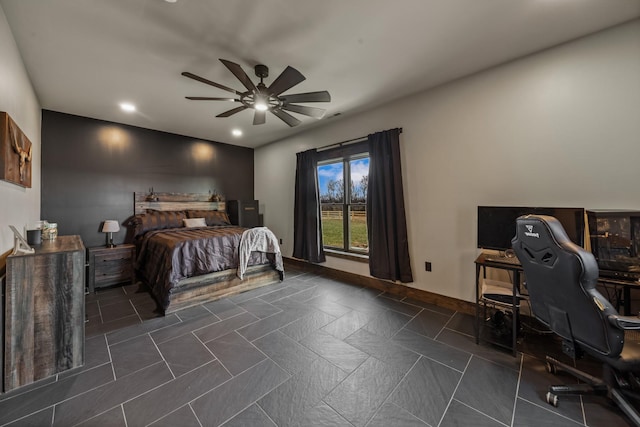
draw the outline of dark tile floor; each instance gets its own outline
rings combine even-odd
[[[0,396],[0,426],[20,426],[248,426],[546,426],[623,426],[628,424],[619,411],[601,398],[565,398],[557,409],[544,403],[547,384],[564,380],[547,374],[539,357],[545,349],[558,347],[552,336],[525,334],[518,357],[486,345],[476,345],[473,336],[473,317],[417,301],[403,299],[304,272],[288,270],[286,281],[160,317],[153,315],[154,304],[147,293],[136,293],[136,287],[114,288],[87,296],[86,366],[23,389]]]

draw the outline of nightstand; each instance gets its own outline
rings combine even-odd
[[[88,292],[93,292],[98,288],[114,285],[127,282],[132,284],[135,283],[135,275],[133,265],[135,257],[135,246],[131,244],[121,244],[112,248],[106,247],[100,247],[88,248],[88,260],[89,264],[88,285]]]

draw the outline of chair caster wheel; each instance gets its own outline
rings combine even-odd
[[[558,407],[558,396],[550,392],[549,391],[546,395],[546,402],[551,405],[555,407]]]
[[[557,369],[556,365],[551,363],[552,362],[547,361],[546,364],[546,370],[548,373],[555,374],[557,373]]]

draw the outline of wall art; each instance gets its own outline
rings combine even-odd
[[[32,166],[32,143],[6,112],[0,112],[0,179],[13,183],[26,188],[31,188]]]

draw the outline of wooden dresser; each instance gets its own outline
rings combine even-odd
[[[41,245],[34,246],[36,253],[11,255],[6,259],[6,282],[4,296],[4,321],[3,392],[17,388],[84,364],[84,324],[85,318],[84,295],[85,249],[80,236],[60,236],[53,240],[44,240]]]

